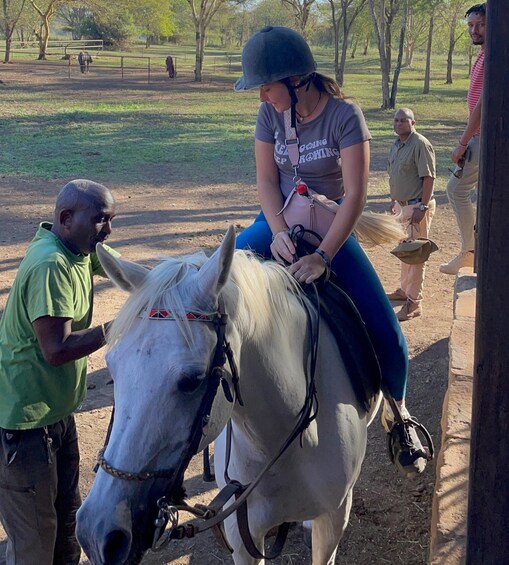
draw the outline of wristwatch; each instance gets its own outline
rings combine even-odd
[[[419,210],[424,212],[428,210],[429,208],[429,206],[421,202],[418,207]]]

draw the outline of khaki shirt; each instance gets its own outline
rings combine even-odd
[[[390,151],[388,159],[388,168],[390,188],[390,195],[393,200],[406,201],[422,197],[422,186],[424,177],[436,178],[436,170],[434,149],[429,141],[423,136],[414,130],[404,143],[397,138]]]

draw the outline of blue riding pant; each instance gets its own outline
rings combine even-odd
[[[395,400],[400,400],[405,396],[408,370],[408,352],[406,342],[397,319],[380,281],[371,263],[354,236],[352,234],[346,241],[333,259],[331,266],[337,277],[339,286],[347,293],[360,313],[370,337],[380,365],[384,390],[388,391]],[[237,236],[236,245],[237,249],[249,249],[266,258],[271,258],[270,245],[272,241],[272,233],[262,211],[254,223]]]

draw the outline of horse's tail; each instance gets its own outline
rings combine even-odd
[[[407,237],[407,233],[399,222],[393,216],[386,214],[375,213],[368,211],[364,211],[357,222],[354,232],[360,243],[368,245],[376,245],[384,243],[393,243],[398,242]]]

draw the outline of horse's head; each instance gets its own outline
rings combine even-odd
[[[135,563],[152,542],[158,499],[164,495],[169,501],[181,499],[183,474],[192,455],[201,447],[214,440],[226,423],[232,408],[218,384],[221,373],[213,368],[224,361],[223,350],[225,319],[220,293],[228,279],[234,254],[235,232],[230,227],[219,249],[206,261],[205,256],[165,261],[150,271],[139,265],[115,258],[99,245],[97,253],[105,272],[119,287],[131,293],[129,299],[110,329],[107,363],[114,382],[115,412],[110,437],[91,491],[78,514],[77,537],[93,563]]]

